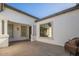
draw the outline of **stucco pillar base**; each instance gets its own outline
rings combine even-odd
[[[9,44],[8,41],[9,36],[7,35],[1,35],[0,38],[0,48],[4,47],[8,47]]]

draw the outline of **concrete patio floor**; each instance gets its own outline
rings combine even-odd
[[[65,52],[63,47],[55,45],[48,44],[40,42],[35,41],[33,42],[29,42],[23,41],[21,42],[14,42],[10,43],[10,46],[5,48],[0,48],[0,56],[68,56],[69,54]]]

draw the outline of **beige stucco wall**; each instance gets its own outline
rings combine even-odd
[[[68,13],[62,14],[58,16],[52,17],[50,18],[36,23],[37,25],[37,33],[36,36],[37,34],[36,38],[38,38],[35,40],[47,43],[54,44],[62,46],[64,46],[65,42],[73,38],[74,37],[79,37],[79,9],[77,9],[77,10],[69,12]],[[52,37],[51,38],[47,38],[41,37],[39,35],[39,30],[40,32],[39,27],[40,23],[41,24],[47,23],[50,22],[52,23]]]

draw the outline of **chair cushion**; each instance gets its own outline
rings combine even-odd
[[[65,50],[71,53],[76,54],[74,53],[79,52],[79,38],[77,36],[76,38],[72,38],[74,39],[68,41],[68,42],[65,43]],[[77,50],[78,48],[78,52]]]

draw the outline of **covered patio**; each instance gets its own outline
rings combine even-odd
[[[27,24],[18,23],[14,22],[8,21],[8,32],[9,38],[9,42],[14,41],[24,40],[31,41],[31,26]]]
[[[33,41],[33,26],[36,24],[34,24],[36,19],[34,17],[30,16],[26,15],[28,14],[21,13],[20,11],[12,10],[14,9],[9,9],[9,7],[5,7],[5,10],[4,11],[0,13],[0,48],[4,47],[8,47],[10,45],[9,42],[14,41],[18,41],[22,40],[20,41],[25,40]]]

